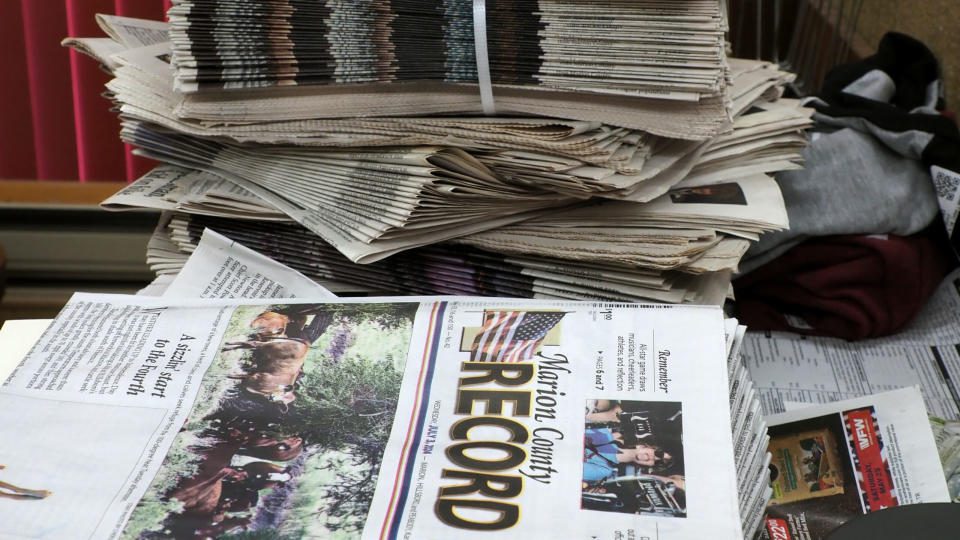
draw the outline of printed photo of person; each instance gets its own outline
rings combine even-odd
[[[685,479],[683,461],[682,426],[682,408],[679,402],[622,401],[607,399],[593,399],[586,402],[583,456],[582,493],[581,505],[583,509],[625,513],[648,514],[675,517],[685,517]]]
[[[739,184],[735,183],[722,183],[719,184],[675,189],[668,192],[672,203],[679,204],[687,203],[692,204],[716,204],[739,205],[747,205],[745,194]]]

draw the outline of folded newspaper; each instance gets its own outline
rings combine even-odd
[[[737,360],[742,331],[718,309],[523,300],[425,298],[341,300],[196,300],[77,294],[0,389],[0,413],[4,444],[2,479],[11,496],[0,499],[0,519],[6,533],[39,538],[142,538],[214,536],[243,531],[286,535],[385,538],[493,537],[497,531],[565,536],[699,538],[708,529],[718,538],[741,538],[756,527],[767,499],[765,444],[759,414],[731,423],[731,410],[760,408],[728,375],[745,373]],[[229,257],[213,258],[208,289]]]
[[[172,13],[174,44],[163,39],[163,23],[101,16],[98,21],[122,52],[104,56],[102,41],[67,40],[110,67],[115,76],[108,88],[124,123],[123,136],[143,153],[168,162],[105,203],[107,208],[156,207],[176,212],[156,233],[147,260],[160,274],[175,271],[207,226],[314,277],[392,293],[447,294],[719,304],[729,291],[729,277],[749,244],[762,233],[788,226],[779,190],[766,174],[797,167],[811,113],[793,100],[777,100],[783,86],[792,76],[764,62],[732,59],[724,92],[731,103],[732,131],[691,140],[664,139],[655,122],[644,122],[642,129],[626,129],[593,114],[587,119],[508,117],[422,116],[437,111],[405,104],[404,110],[384,117],[381,109],[350,112],[343,107],[312,106],[290,118],[241,119],[230,114],[258,110],[234,100],[235,91],[191,94],[224,116],[198,118],[191,115],[189,97],[175,91],[171,57],[185,58],[193,44],[207,52],[222,45],[229,56],[240,43],[211,43],[199,35],[183,36],[186,27],[209,30],[249,19],[255,26],[290,15],[283,2],[271,4],[259,17],[233,3],[181,2]],[[678,5],[621,3],[625,14],[646,10],[654,20],[719,7],[715,0]],[[617,202],[575,211],[589,197],[615,198]],[[338,3],[334,11],[360,25],[356,9]],[[301,12],[288,21],[297,26],[317,14]],[[312,113],[332,109],[340,118],[314,118]],[[667,26],[699,25],[683,15]],[[314,84],[301,86],[347,88],[339,82]],[[274,113],[284,109],[278,101],[260,112]],[[178,170],[173,164],[195,167],[205,171]],[[470,246],[440,243],[456,238]],[[294,219],[303,227],[274,223]],[[150,39],[136,40],[137,27]],[[242,63],[252,59],[244,53],[234,59]],[[579,40],[572,48],[596,46]],[[219,74],[244,80],[244,73]],[[312,54],[300,49],[297,62]]]
[[[322,1],[176,0],[169,14],[176,87],[202,109],[206,98],[230,103],[228,110],[246,109],[253,114],[298,118],[310,116],[390,116],[425,110],[433,114],[480,113],[480,92],[493,92],[484,106],[505,113],[595,119],[605,116],[629,126],[658,125],[670,131],[696,137],[723,131],[727,119],[727,65],[723,36],[727,28],[725,3],[718,0],[687,0],[683,2],[639,2],[634,0],[507,2],[471,2],[466,0],[389,2],[378,0],[359,2]]]
[[[921,394],[916,386],[885,393],[809,407],[767,417],[770,435],[770,449],[774,457],[769,467],[775,494],[767,510],[763,537],[773,539],[823,539],[845,522],[859,515],[901,505],[950,500],[945,479]]]

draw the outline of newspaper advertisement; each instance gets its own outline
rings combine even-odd
[[[836,338],[806,337],[784,332],[748,332],[743,344],[742,355],[759,393],[766,414],[784,412],[784,402],[823,403],[887,391],[912,385],[920,385],[927,408],[931,414],[946,419],[959,419],[957,383],[960,379],[960,269],[950,274],[914,321],[903,331],[893,336],[850,343]]]
[[[401,528],[385,537],[407,536],[408,526],[429,528],[415,537],[468,537],[471,532],[440,522],[434,509],[449,509],[448,519],[475,520],[493,530],[512,519],[514,532],[552,526],[557,508],[590,514],[579,532],[601,538],[686,538],[707,526],[722,538],[741,538],[730,431],[722,313],[717,309],[520,300],[363,299],[300,303],[287,300],[194,300],[77,294],[0,388],[0,420],[4,434],[0,519],[6,533],[31,538],[110,538],[211,537],[242,531],[264,531],[290,537],[359,536],[366,523],[377,537],[389,502]],[[392,489],[399,473],[403,492],[374,496],[374,490]],[[438,489],[417,488],[410,483],[431,482],[447,491],[441,503]],[[454,407],[470,403],[473,412],[459,419]],[[456,468],[449,455],[472,467]]]
[[[772,457],[770,472],[774,493],[765,518],[765,537],[781,540],[821,539],[853,517],[890,507],[927,502],[949,502],[949,496],[932,434],[929,429],[923,399],[917,387],[908,387],[890,392],[811,407],[767,417]]]

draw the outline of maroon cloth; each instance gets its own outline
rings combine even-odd
[[[27,108],[32,112],[33,145],[38,179],[73,179],[78,177],[77,148],[74,138],[73,110],[71,104],[71,75],[68,54],[59,43],[67,31],[65,7],[63,3],[21,2],[31,104]]]
[[[954,264],[945,246],[934,237],[921,234],[908,237],[890,235],[886,238],[857,235],[819,237],[807,240],[773,261],[734,281],[738,319],[754,330],[782,330],[811,335],[831,336],[852,340],[877,337],[892,334],[910,322],[923,306]]]
[[[0,62],[5,68],[6,78],[0,88],[0,179],[111,180],[133,180],[150,168],[150,161],[135,156],[119,139],[119,123],[110,101],[102,97],[108,77],[93,60],[60,46],[60,41],[67,36],[96,37],[104,35],[93,18],[96,13],[109,13],[142,18],[161,19],[168,2],[160,0],[0,0]]]
[[[27,56],[24,52],[25,40],[20,2],[0,1],[0,65],[4,66],[4,82],[0,86],[0,178],[32,179],[38,177],[34,152],[32,120],[30,105],[30,80],[27,64]]]

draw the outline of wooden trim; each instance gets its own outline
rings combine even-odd
[[[0,204],[82,205],[97,205],[127,185],[125,182],[93,182],[59,181],[15,180],[0,180]]]

